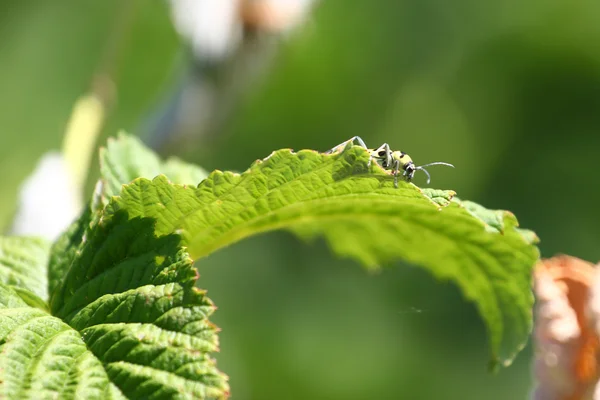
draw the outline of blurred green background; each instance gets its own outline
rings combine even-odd
[[[456,190],[460,197],[516,213],[522,226],[537,231],[543,256],[565,253],[598,262],[600,210],[593,205],[600,194],[597,163],[600,146],[600,3],[578,0],[481,2],[472,0],[321,1],[302,25],[286,35],[249,35],[239,50],[225,61],[209,62],[196,58],[172,25],[168,2],[4,0],[0,5],[0,225],[8,230],[17,204],[18,187],[45,151],[60,149],[64,129],[76,99],[88,91],[94,74],[108,64],[117,94],[98,143],[123,128],[142,137],[164,155],[176,155],[209,169],[241,170],[280,147],[326,150],[357,134],[373,147],[385,142],[408,153],[419,163],[442,161],[454,163],[456,170],[432,167],[432,187]],[[436,281],[418,268],[397,264],[371,275],[352,262],[334,258],[322,241],[306,244],[283,232],[248,239],[198,262],[201,284],[220,308],[213,319],[222,328],[219,366],[231,376],[232,400],[307,399],[526,399],[532,386],[530,346],[521,353],[513,366],[495,375],[487,374],[488,349],[485,329],[475,310],[450,283]],[[207,113],[203,101],[190,101],[188,87],[204,88],[208,82],[214,94],[209,119],[187,125],[172,116],[183,108],[194,114]],[[91,169],[87,194],[97,176],[97,168]],[[425,185],[421,175],[415,183]]]

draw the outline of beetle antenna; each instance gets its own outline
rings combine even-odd
[[[427,176],[427,184],[431,183],[430,182],[430,175],[426,169],[422,166],[418,166],[414,169],[418,170],[422,170]]]
[[[452,164],[444,162],[432,162],[427,164],[421,165],[421,167],[425,167],[435,165],[443,165],[448,166],[454,168],[456,168]]]
[[[414,169],[419,170],[421,170],[426,174],[428,178],[427,180],[427,184],[431,183],[430,182],[430,175],[426,169],[424,167],[435,165],[443,165],[448,166],[453,168],[455,167],[451,164],[443,162],[433,162],[431,163],[425,164],[421,166],[418,166]]]

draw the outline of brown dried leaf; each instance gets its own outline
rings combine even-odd
[[[545,400],[572,400],[595,399],[594,389],[598,380],[598,352],[600,343],[594,321],[600,318],[594,318],[590,312],[592,299],[597,298],[596,302],[600,303],[600,281],[596,290],[597,269],[590,263],[571,256],[562,255],[550,259],[542,260],[536,267],[534,274],[535,293],[537,302],[536,307],[535,333],[536,351],[535,373],[538,380],[538,386],[534,393],[534,399]],[[600,305],[598,303],[596,315],[600,315]]]

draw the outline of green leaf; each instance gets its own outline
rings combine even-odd
[[[50,304],[51,312],[79,332],[88,348],[102,363],[109,378],[127,398],[150,398],[155,399],[188,397],[206,399],[225,398],[228,394],[227,377],[218,370],[210,353],[218,350],[217,327],[207,320],[216,308],[203,292],[194,286],[198,276],[192,261],[182,246],[180,236],[172,234],[155,237],[154,222],[151,218],[130,218],[124,213],[117,213],[93,223],[61,281],[53,293]]]
[[[169,159],[163,163],[156,154],[142,144],[138,138],[120,133],[117,139],[108,139],[107,148],[100,149],[101,173],[106,185],[105,190],[107,198],[120,192],[122,184],[127,184],[139,177],[153,178],[160,174],[165,174],[173,183],[190,184],[195,185],[209,175],[203,169],[175,158]]]
[[[52,246],[50,254],[50,259],[48,267],[49,285],[49,292],[53,293],[67,272],[76,256],[86,230],[89,226],[91,221],[92,215],[91,209],[88,206],[82,213],[82,214],[56,241]]]
[[[48,299],[47,278],[46,270],[49,256],[50,244],[43,239],[30,237],[0,237],[0,283],[18,290],[25,298],[29,299],[28,304],[40,306]]]
[[[474,302],[486,323],[490,336],[492,361],[508,365],[526,342],[532,326],[531,270],[538,256],[538,250],[516,230],[517,222],[512,214],[502,211],[488,211],[469,202],[451,201],[454,193],[450,191],[422,190],[410,183],[401,181],[397,189],[393,187],[393,177],[374,163],[368,168],[369,155],[362,147],[348,145],[343,152],[328,155],[309,150],[294,153],[289,150],[276,151],[262,161],[257,161],[243,174],[215,171],[196,188],[172,184],[162,175],[153,180],[139,179],[123,187],[120,197],[115,197],[107,209],[107,218],[125,213],[132,219],[149,217],[156,220],[154,234],[161,236],[176,232],[181,235],[193,258],[202,257],[249,236],[277,229],[288,229],[304,238],[324,236],[336,254],[354,258],[370,268],[395,260],[403,260],[426,268],[438,278],[452,280],[461,288],[466,298]]]
[[[228,396],[227,377],[218,370],[210,354],[218,350],[217,327],[207,320],[216,308],[203,292],[194,286],[198,275],[178,235],[167,235],[157,238],[153,235],[153,222],[150,218],[129,220],[124,214],[101,220],[91,206],[53,246],[51,264],[54,288],[50,305],[52,315],[28,307],[18,287],[0,287],[0,309],[4,303],[9,310],[0,315],[0,331],[4,334],[6,346],[0,353],[0,369],[5,373],[0,390],[7,398],[100,398],[146,398],[150,399],[179,398],[220,399]]]
[[[52,398],[69,399],[125,399],[123,395],[110,381],[102,363],[87,349],[81,334],[59,319],[41,310],[29,307],[13,289],[6,285],[0,283],[0,383],[0,397],[10,399],[48,399]]]
[[[187,184],[195,186],[201,181],[205,179],[208,175],[208,172],[201,168],[193,164],[187,163],[175,157],[171,157],[162,164],[160,174],[164,174],[169,178],[171,182],[181,184]],[[157,174],[151,177],[153,178],[159,174]]]

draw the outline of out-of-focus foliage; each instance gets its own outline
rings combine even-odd
[[[46,151],[59,149],[69,116],[76,99],[91,88],[94,73],[108,71],[116,86],[116,96],[105,125],[104,136],[113,135],[121,128],[130,129],[137,126],[140,116],[150,111],[171,78],[180,48],[180,43],[171,24],[166,5],[160,2],[145,4],[141,2],[111,0],[98,2],[89,0],[80,1],[62,0],[50,3],[42,0],[27,1],[7,0],[0,5],[0,88],[0,170],[11,172],[2,174],[0,195],[0,227],[6,228],[15,209],[17,188],[20,183],[34,168],[39,157]]]
[[[160,174],[166,175],[170,182],[182,184],[196,185],[207,177],[208,173],[195,165],[183,162],[174,157],[163,161],[153,152],[143,145],[138,139],[121,133],[117,139],[109,138],[107,146],[100,149],[101,172],[104,182],[104,191],[103,195],[107,198],[118,195],[122,189],[122,185],[129,183],[135,179],[141,177],[151,179]]]
[[[595,153],[600,146],[600,97],[599,4],[593,0],[505,2],[411,0],[358,2],[324,0],[306,26],[283,43],[268,72],[255,82],[228,118],[225,130],[180,148],[178,154],[208,169],[241,170],[253,161],[283,147],[327,149],[358,133],[372,146],[386,142],[409,153],[418,163],[441,160],[453,163],[458,168],[434,170],[433,183],[493,208],[509,209],[540,236],[542,254],[569,253],[588,260],[598,260],[600,210],[592,205],[600,194]],[[452,285],[439,284],[421,270],[408,267],[390,269],[367,279],[359,268],[347,268],[347,261],[334,259],[322,242],[308,249],[289,234],[269,234],[240,243],[199,262],[203,285],[220,308],[214,320],[222,328],[219,367],[230,375],[235,399],[299,399],[430,398],[502,400],[525,397],[531,387],[530,358],[522,352],[514,366],[493,377],[479,363],[488,354],[484,328],[474,310]],[[10,0],[0,4],[0,40],[3,50],[0,66],[0,165],[1,169],[0,220],[5,224],[14,207],[17,183],[32,170],[39,155],[50,147],[58,148],[63,127],[75,98],[85,91],[100,54],[116,2],[60,1],[54,3]],[[172,62],[157,49],[159,39],[178,46],[159,2],[142,7],[159,25],[147,24],[148,33],[129,41],[123,62],[131,72],[119,79],[118,88],[123,97],[113,111],[128,118],[110,124],[105,132],[113,134],[120,128],[133,129],[154,101]],[[165,68],[157,81],[151,71],[161,65]],[[136,63],[144,49],[150,49],[145,62]]]

